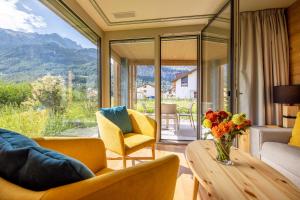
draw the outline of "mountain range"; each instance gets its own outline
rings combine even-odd
[[[78,75],[87,77],[95,82],[97,74],[97,48],[83,48],[74,41],[63,37],[55,33],[51,34],[28,33],[4,29],[0,29],[0,80],[18,82],[27,81],[25,82],[30,82],[46,74],[60,75],[67,78],[68,71],[71,70],[75,76]],[[187,67],[180,68],[168,67],[162,67],[162,80],[166,82],[167,85],[170,85],[172,80],[178,73],[189,70]],[[149,68],[144,66],[138,70],[138,85],[146,83],[153,83],[154,69],[153,67]]]

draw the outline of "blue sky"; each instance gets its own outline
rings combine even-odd
[[[12,30],[26,32],[36,32],[42,34],[56,33],[63,37],[68,38],[76,42],[83,47],[88,48],[96,48],[96,46],[83,36],[76,30],[67,23],[53,12],[37,0],[0,0],[0,28],[10,29]]]

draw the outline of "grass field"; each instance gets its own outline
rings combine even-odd
[[[80,101],[74,101],[67,107],[63,113],[54,113],[46,109],[40,110],[29,107],[13,105],[6,105],[0,106],[0,127],[3,128],[16,131],[28,136],[32,137],[51,136],[55,136],[59,135],[66,130],[70,129],[92,127],[97,125],[95,115],[96,110],[97,112],[97,107],[95,102],[91,102],[82,100]],[[176,103],[178,107],[178,113],[189,113],[189,106],[192,100],[185,99],[187,100],[175,99],[162,100],[163,103]],[[146,113],[154,113],[155,103],[155,99],[147,99],[143,100],[138,100],[137,105],[137,110],[144,113],[144,108],[142,104],[146,105]],[[193,107],[194,120],[196,120],[196,103]]]
[[[60,135],[64,131],[68,129],[77,128],[82,128],[96,126],[95,113],[97,109],[96,104],[84,101],[80,101],[78,102],[74,102],[69,106],[65,109],[67,110],[63,113],[53,113],[46,109],[42,110],[35,110],[32,108],[22,106],[8,105],[0,106],[0,127],[3,128],[16,131],[30,137],[53,136]]]

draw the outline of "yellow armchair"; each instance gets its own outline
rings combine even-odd
[[[106,148],[111,151],[120,155],[122,157],[112,158],[107,158],[109,159],[118,160],[123,159],[123,167],[126,168],[126,160],[155,160],[155,149],[156,135],[157,125],[155,120],[141,113],[134,110],[128,109],[128,113],[130,118],[133,129],[132,133],[123,134],[121,129],[108,119],[102,115],[99,111],[96,113],[97,121],[101,139],[103,140]],[[152,151],[152,157],[133,157],[127,156],[130,154],[143,148],[151,145]]]
[[[107,168],[105,156],[105,150],[103,142],[99,139],[83,138],[42,138],[36,140],[41,146],[58,151],[81,161],[93,171],[96,175],[95,177],[78,182],[54,188],[44,191],[34,191],[23,188],[5,180],[0,177],[0,200],[51,200],[70,199],[74,200],[78,199],[83,200],[129,200],[134,199],[153,200],[169,200],[173,199],[179,163],[178,157],[174,155],[167,156],[154,161],[145,163],[129,168],[117,171]]]

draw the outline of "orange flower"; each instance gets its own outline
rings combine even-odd
[[[228,113],[224,111],[221,111],[218,113],[221,119],[226,119],[228,117]]]
[[[213,137],[220,138],[224,135],[224,134],[221,129],[217,126],[216,126],[212,128],[212,134],[215,136]]]
[[[251,120],[245,120],[244,124],[246,125],[244,126],[250,126],[251,124]]]
[[[208,111],[206,114],[206,118],[213,122],[215,122],[216,121],[218,116],[215,112],[211,111],[212,112]]]

